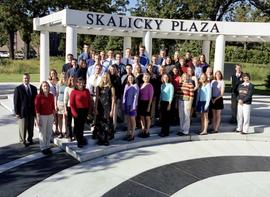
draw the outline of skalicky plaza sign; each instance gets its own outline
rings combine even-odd
[[[137,17],[131,17],[119,15],[115,15],[96,13],[88,13],[86,19],[87,25],[92,26],[107,27],[114,28],[133,29],[148,31],[154,31],[175,32],[206,33],[221,33],[217,23],[213,21],[198,21],[186,20],[164,19],[153,18]]]

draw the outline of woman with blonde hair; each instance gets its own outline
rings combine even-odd
[[[151,121],[150,117],[151,113],[151,108],[154,92],[154,90],[152,84],[148,81],[150,81],[150,76],[148,73],[144,73],[143,75],[143,79],[144,83],[142,85],[139,90],[139,95],[138,110],[138,114],[140,117],[140,119],[142,131],[139,135],[139,137],[146,138],[150,136],[149,131],[149,129],[151,125]]]
[[[199,82],[199,87],[197,96],[196,105],[197,113],[198,111],[201,115],[201,128],[200,135],[205,135],[207,134],[208,124],[208,116],[209,106],[211,98],[211,86],[209,82],[208,83],[206,74],[203,73],[200,77]]]
[[[54,96],[54,100],[56,96],[56,86],[59,80],[57,71],[55,69],[51,69],[49,73],[48,81],[47,81],[49,85],[49,92]],[[54,133],[55,135],[59,135],[58,124],[57,112],[55,112],[54,117],[55,130]]]
[[[66,133],[66,117],[64,111],[65,111],[64,104],[64,94],[66,86],[66,78],[65,73],[61,73],[59,82],[57,83],[56,88],[55,105],[55,109],[57,113],[58,124],[58,128],[59,132],[60,133],[58,137],[61,138],[65,137],[64,136],[63,131],[63,126]]]
[[[70,105],[70,95],[75,86],[75,78],[73,77],[69,77],[69,79],[67,81],[67,87],[65,88],[64,95],[64,113],[66,117],[67,122],[66,120],[67,130],[66,132],[67,136],[65,137],[70,138],[71,142],[73,140],[75,135],[74,135],[72,127],[72,115]]]
[[[98,131],[97,136],[98,134],[98,144],[101,145],[109,145],[109,139],[113,139],[114,137],[114,132],[113,117],[115,114],[115,101],[116,103],[115,96],[115,88],[112,86],[109,73],[105,73],[102,77],[100,83],[97,87],[96,96],[96,101],[97,105],[95,106],[96,108],[96,118],[95,127]]]

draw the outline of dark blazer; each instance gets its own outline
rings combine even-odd
[[[31,90],[31,96],[29,97],[26,91],[24,84],[21,84],[15,88],[14,95],[14,108],[15,114],[20,116],[20,118],[23,118],[30,115],[35,116],[35,105],[34,105],[36,94],[37,96],[37,88],[34,86],[30,84],[29,83]]]

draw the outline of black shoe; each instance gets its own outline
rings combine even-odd
[[[130,135],[126,135],[123,139],[125,141],[129,141]]]
[[[43,153],[41,154],[48,155],[48,149],[45,149],[41,151]]]
[[[150,137],[150,133],[148,132],[146,133],[145,134],[145,138],[146,138]]]
[[[51,148],[47,149],[48,155],[52,155],[53,153],[51,149],[49,149]]]
[[[138,137],[143,138],[144,138],[144,135],[146,135],[142,132],[141,131],[138,135]]]
[[[30,146],[30,143],[26,142],[24,142],[24,146],[26,147]]]
[[[235,132],[241,132],[242,134],[242,131],[238,131],[236,128]]]
[[[82,145],[87,145],[88,143],[87,138],[84,137],[82,143]]]
[[[133,141],[134,139],[134,135],[133,137],[129,136],[130,137],[126,140],[129,141]]]
[[[186,136],[188,135],[181,132],[178,132],[177,135],[180,136]]]
[[[165,137],[170,135],[168,134],[166,134],[161,132],[162,133],[159,133],[160,138],[161,137]]]
[[[110,145],[108,141],[105,141],[103,144],[103,145],[108,146]]]
[[[79,148],[83,148],[83,145],[81,144],[77,144],[78,149]]]
[[[112,134],[111,136],[110,134],[109,140],[115,139],[114,138],[114,134]]]
[[[231,119],[230,122],[230,124],[236,124],[238,122],[234,119]]]
[[[48,156],[52,155],[52,152],[50,148],[46,149],[45,149],[41,151],[44,155]]]

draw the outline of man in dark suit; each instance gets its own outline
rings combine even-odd
[[[33,144],[33,131],[34,127],[35,109],[34,105],[36,94],[37,96],[37,88],[34,86],[30,84],[30,76],[28,73],[24,73],[23,78],[23,83],[15,88],[14,95],[14,108],[17,119],[18,117],[20,143],[21,142],[26,146],[30,146],[28,145]],[[27,140],[26,142],[26,138],[27,136]]]

